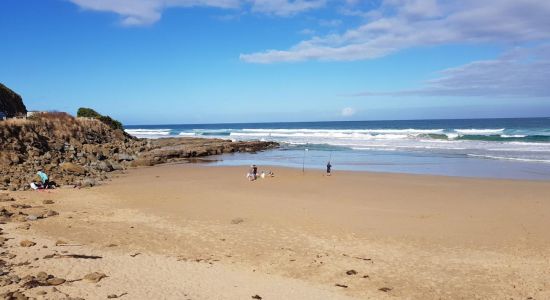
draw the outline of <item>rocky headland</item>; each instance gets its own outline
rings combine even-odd
[[[91,109],[83,108],[78,111],[83,117],[74,117],[66,113],[52,112],[42,112],[33,114],[30,118],[0,121],[0,190],[26,190],[30,188],[30,182],[37,181],[36,172],[43,169],[57,186],[90,187],[108,179],[110,173],[122,171],[130,167],[150,166],[164,163],[181,161],[186,159],[237,152],[255,152],[277,147],[278,143],[257,141],[239,142],[219,139],[175,138],[153,140],[136,138],[124,132],[121,123],[107,116],[101,115]],[[27,111],[21,96],[0,83],[0,112],[10,118],[26,115]]]
[[[62,113],[44,113],[27,120],[11,120],[0,123],[0,190],[25,190],[30,188],[29,183],[35,180],[37,170],[44,170],[58,186],[75,186],[90,187],[108,179],[110,173],[124,170],[130,167],[150,166],[164,163],[182,161],[186,159],[227,153],[244,152],[255,152],[277,147],[277,143],[256,141],[234,142],[230,140],[190,138],[148,139],[139,139],[129,135],[121,130],[115,130],[96,119],[78,118]]]

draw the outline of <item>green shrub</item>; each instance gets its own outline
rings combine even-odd
[[[77,117],[92,118],[100,118],[102,115],[90,108],[79,108],[77,112]]]
[[[117,129],[122,130],[124,130],[122,123],[108,116],[101,115],[101,114],[90,108],[79,108],[77,112],[77,117],[90,118],[98,119],[99,120],[111,128],[117,130]]]
[[[98,119],[102,122],[107,125],[113,129],[118,129],[122,130],[124,129],[122,123],[116,120],[115,120],[108,116],[100,116]]]

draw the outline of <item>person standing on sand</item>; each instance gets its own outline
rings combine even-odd
[[[326,168],[326,172],[327,176],[331,176],[331,170],[332,166],[330,162],[331,161],[327,162]]]
[[[254,179],[258,179],[257,178],[258,167],[255,165],[252,166],[253,175]]]

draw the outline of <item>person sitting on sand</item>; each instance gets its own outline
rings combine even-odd
[[[38,184],[34,184],[34,181],[32,185],[31,183],[31,188],[36,189],[52,189],[56,188],[56,183],[52,181],[50,181],[48,175],[42,171],[41,170],[36,173],[37,177],[38,175],[39,180]]]
[[[49,183],[49,177],[41,170],[36,173],[40,179],[40,183],[43,189],[46,189],[48,187]]]
[[[327,162],[326,168],[326,172],[327,176],[331,176],[331,170],[332,166],[330,162],[331,161]]]

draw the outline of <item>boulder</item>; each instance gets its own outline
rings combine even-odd
[[[87,173],[86,172],[85,168],[79,165],[72,163],[66,162],[60,165],[62,170],[68,173],[78,175],[84,175]]]
[[[23,247],[31,247],[36,245],[36,243],[28,240],[24,240],[20,242],[20,246]]]
[[[153,159],[149,158],[139,158],[133,161],[132,161],[131,165],[134,167],[151,166],[153,166],[155,163]]]
[[[118,160],[119,162],[124,161],[132,161],[136,158],[135,157],[125,153],[120,153],[122,154],[118,154]]]
[[[105,160],[104,161],[100,161],[97,165],[97,169],[106,172],[111,172],[113,170],[113,166],[112,165],[109,161]]]
[[[117,163],[112,163],[111,166],[112,166],[112,170],[115,171],[124,170],[124,168],[121,164]]]
[[[86,178],[81,181],[80,186],[84,188],[92,187],[97,185],[97,181],[95,179],[91,178]]]

